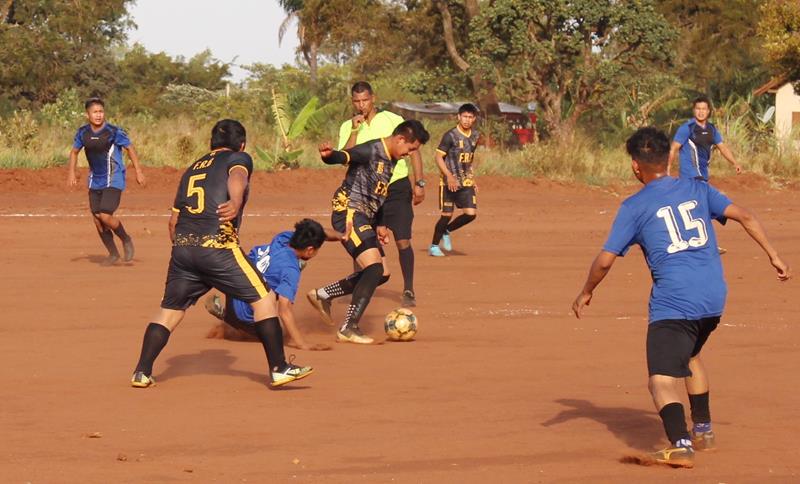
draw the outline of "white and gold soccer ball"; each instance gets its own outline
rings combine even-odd
[[[408,309],[402,307],[392,311],[386,316],[384,328],[388,338],[393,341],[411,341],[415,336],[418,329],[418,318]]]

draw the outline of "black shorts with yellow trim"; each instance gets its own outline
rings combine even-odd
[[[470,208],[477,209],[477,196],[474,186],[462,187],[454,192],[450,191],[445,183],[440,182],[439,208],[444,213],[452,213],[455,208],[464,209]]]
[[[413,206],[413,192],[409,178],[405,177],[397,180],[389,185],[387,197],[380,209],[381,214],[379,215],[380,224],[389,228],[392,232],[395,240],[410,240],[412,237],[412,226],[414,217]]]
[[[720,321],[720,315],[696,320],[681,320],[673,319],[656,321],[649,324],[648,328],[646,345],[648,372],[650,376],[657,375],[664,375],[676,378],[682,378],[692,376],[689,366],[690,359],[698,355],[707,341],[710,335],[716,328]]]
[[[224,248],[211,248],[192,246],[173,246],[161,308],[185,311],[213,287],[228,296],[250,303],[266,297],[269,291],[266,284],[255,266],[246,256],[240,247]]]
[[[348,221],[352,223],[352,230],[348,239],[342,243],[349,255],[355,260],[360,254],[369,249],[377,248],[383,257],[384,253],[377,238],[377,234],[372,220],[367,216],[361,212],[356,211],[352,209],[348,209],[344,211],[334,211],[331,218],[331,222],[333,229],[346,234]]]

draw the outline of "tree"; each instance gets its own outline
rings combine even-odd
[[[665,65],[669,58],[669,47],[675,36],[675,31],[654,8],[652,1],[577,0],[569,2],[555,2],[547,0],[496,0],[484,7],[471,24],[469,58],[473,68],[509,98],[518,102],[536,100],[542,110],[542,118],[552,135],[569,135],[584,112],[599,105],[603,95],[621,84],[628,83],[637,76],[649,74]]]
[[[127,6],[131,0],[41,0],[37,1],[1,0],[0,8],[0,92],[14,103],[39,105],[55,100],[60,92],[69,87],[78,87],[82,90],[101,94],[107,91],[113,83],[113,62],[109,50],[112,43],[123,40],[125,29],[132,24],[127,16]]]
[[[767,57],[776,74],[784,77],[793,82],[795,92],[800,94],[800,4],[795,0],[775,0],[761,7],[762,19],[757,30],[764,40],[764,47]]]

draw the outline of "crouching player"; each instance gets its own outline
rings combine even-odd
[[[262,275],[272,293],[277,297],[278,315],[289,336],[288,346],[306,350],[330,350],[331,346],[322,344],[311,345],[307,344],[295,321],[293,307],[299,284],[303,264],[316,256],[324,241],[343,241],[343,235],[332,230],[326,231],[316,220],[304,219],[294,225],[294,231],[284,231],[275,236],[270,243],[254,247],[247,256]],[[206,299],[205,306],[209,313],[220,319],[232,327],[256,339],[254,314],[250,304],[232,297],[226,297],[224,302],[216,293]]]
[[[677,179],[668,176],[669,141],[665,134],[653,128],[642,128],[627,140],[627,148],[635,177],[645,185],[639,192],[625,200],[619,210],[603,249],[593,262],[586,283],[571,307],[578,318],[591,301],[594,290],[611,268],[617,256],[623,256],[634,243],[640,245],[650,269],[653,281],[649,306],[649,322],[646,347],[650,391],[671,446],[650,456],[657,462],[677,467],[693,467],[695,446],[698,450],[714,448],[714,436],[711,425],[708,377],[699,355],[710,334],[718,326],[724,307],[727,291],[712,220],[724,221],[730,219],[740,223],[751,238],[764,250],[781,281],[790,279],[790,271],[769,242],[760,223],[748,210],[732,203],[728,198],[706,182],[688,178]],[[688,393],[694,426],[691,437],[687,429],[679,387],[682,379]]]
[[[132,376],[132,386],[143,388],[153,384],[152,369],[155,360],[167,343],[172,332],[182,320],[186,310],[213,287],[224,293],[250,304],[254,310],[255,331],[264,348],[269,363],[271,386],[279,386],[310,375],[313,370],[309,367],[301,367],[287,362],[284,354],[282,330],[277,315],[275,297],[269,294],[268,288],[240,247],[238,232],[248,192],[249,179],[253,169],[252,158],[243,152],[246,142],[246,129],[236,120],[222,120],[214,125],[211,135],[211,151],[190,165],[181,178],[173,207],[173,213],[169,223],[170,235],[173,244],[160,314],[146,327],[139,360]]]

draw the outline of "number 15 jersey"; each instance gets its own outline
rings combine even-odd
[[[231,248],[239,246],[238,232],[244,207],[247,201],[249,187],[245,190],[242,206],[237,217],[229,222],[221,223],[216,212],[218,206],[229,200],[228,187],[228,178],[232,170],[239,169],[245,170],[249,179],[253,169],[252,158],[246,153],[222,149],[210,152],[190,165],[182,176],[175,199],[172,210],[179,213],[176,229],[175,246],[195,246],[215,248]]]
[[[682,319],[693,320],[722,315],[727,292],[712,219],[725,223],[724,211],[733,202],[706,182],[694,179],[663,177],[652,181],[635,194],[624,201],[618,212],[603,250],[623,257],[633,243],[640,245],[649,267],[653,282],[649,306],[649,323],[667,319]]]

